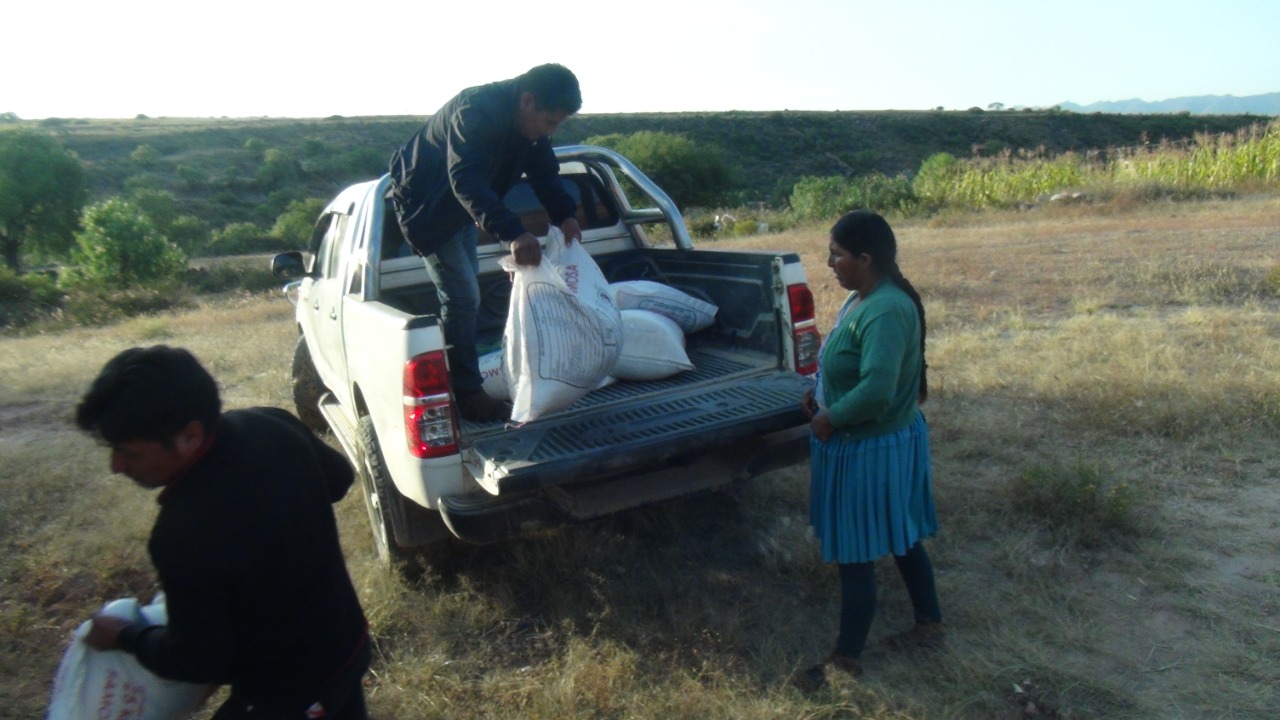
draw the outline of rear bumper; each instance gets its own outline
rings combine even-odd
[[[477,543],[489,543],[527,531],[589,520],[656,503],[713,491],[734,483],[807,460],[809,455],[809,427],[805,424],[734,441],[699,455],[665,459],[659,466],[647,465],[630,472],[579,483],[548,485],[494,495],[479,493],[441,498],[440,512],[451,532],[462,540]]]

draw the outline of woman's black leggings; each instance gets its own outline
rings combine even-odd
[[[859,658],[865,645],[876,610],[877,598],[874,562],[839,564],[842,594],[839,633],[835,650],[837,654]],[[908,590],[916,623],[940,622],[941,618],[931,561],[922,544],[918,542],[904,554],[893,558]]]

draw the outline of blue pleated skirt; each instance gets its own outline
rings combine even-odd
[[[936,535],[937,521],[931,486],[931,466],[928,430],[923,414],[917,412],[915,420],[903,430],[868,439],[851,439],[838,432],[824,443],[811,435],[811,477],[810,522],[819,541],[825,562],[848,563],[870,562],[887,554],[902,555],[921,539]]]

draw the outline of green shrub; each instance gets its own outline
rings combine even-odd
[[[55,312],[62,303],[63,293],[58,288],[54,279],[48,275],[33,273],[19,275],[7,267],[0,265],[0,327],[20,327],[28,324],[43,316],[47,316]]]
[[[957,158],[949,153],[942,152],[932,155],[923,162],[912,183],[915,194],[922,199],[941,203],[947,197],[949,187],[962,171]]]
[[[76,234],[76,245],[72,251],[72,260],[76,267],[65,275],[66,284],[73,285],[88,283],[119,288],[170,281],[185,273],[187,265],[186,255],[162,235],[147,215],[130,202],[117,198],[89,207],[84,216],[84,230]]]
[[[272,148],[265,151],[262,162],[254,173],[254,181],[259,188],[266,190],[274,190],[297,184],[302,176],[302,167],[297,157],[288,149]]]
[[[791,199],[791,206],[797,217],[808,220],[832,220],[849,211],[861,208],[874,210],[881,213],[910,211],[917,201],[909,179],[902,175],[891,177],[876,172],[850,179],[835,176],[829,177],[802,177],[795,185]]]
[[[209,254],[215,256],[248,254],[279,251],[285,243],[274,237],[267,231],[251,223],[242,222],[230,224],[218,231],[214,231],[209,247]]]
[[[130,156],[131,160],[136,164],[142,167],[152,167],[158,164],[162,157],[160,152],[153,146],[147,144],[143,144],[136,147]]]
[[[110,324],[129,318],[188,307],[192,304],[180,286],[171,282],[149,287],[112,288],[94,284],[86,284],[75,287],[68,293],[62,311],[62,319],[68,324],[84,326],[97,326]]]
[[[696,143],[684,136],[664,132],[642,131],[627,136],[611,135],[587,138],[586,143],[613,149],[625,156],[667,193],[679,207],[710,207],[718,203],[731,186],[731,175],[719,147],[703,143]]]
[[[1140,528],[1138,509],[1139,491],[1132,485],[1112,479],[1100,468],[1080,463],[1073,467],[1051,466],[1033,466],[1011,481],[1010,498],[1015,513],[1026,520],[1060,534],[1075,544],[1093,547],[1100,546],[1120,536],[1136,534]]]
[[[320,197],[303,200],[293,200],[283,213],[278,216],[272,229],[271,234],[280,240],[280,246],[295,249],[304,249],[314,230],[317,220],[328,202]]]
[[[719,229],[715,216],[707,215],[692,219],[686,218],[686,225],[691,236],[696,239],[714,239]]]
[[[211,232],[204,222],[195,216],[183,215],[174,219],[167,229],[167,236],[170,241],[190,256],[202,254],[210,243],[211,237]]]
[[[240,291],[256,293],[278,290],[282,283],[271,274],[269,264],[260,258],[247,258],[212,262],[207,265],[191,269],[184,281],[187,288],[198,294],[207,294]]]
[[[1271,268],[1264,281],[1265,288],[1273,295],[1280,296],[1280,263],[1278,263]]]
[[[853,178],[842,200],[841,213],[860,208],[873,210],[883,214],[892,212],[909,213],[916,201],[910,180],[904,175],[890,177],[878,172]]]
[[[844,178],[837,176],[828,177],[804,177],[797,181],[793,187],[790,203],[792,209],[799,217],[809,220],[825,220],[837,217],[840,213],[840,199],[847,184]]]

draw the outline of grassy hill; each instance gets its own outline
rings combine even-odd
[[[583,115],[568,119],[556,137],[557,144],[578,144],[593,136],[651,130],[675,133],[723,149],[736,181],[731,203],[778,202],[786,198],[795,179],[808,176],[912,173],[930,155],[944,151],[960,157],[1020,148],[1043,148],[1051,154],[1187,138],[1199,133],[1226,133],[1265,120],[1252,114],[1227,116],[1076,114],[1057,111],[983,111],[976,108],[966,111],[640,113]],[[235,222],[251,222],[267,228],[292,200],[328,196],[347,184],[382,173],[389,153],[411,134],[426,117],[333,117],[322,119],[225,118],[141,118],[129,120],[50,119],[12,122],[0,127],[34,125],[51,132],[88,165],[95,200],[141,187],[165,190],[178,198],[180,212],[198,217],[214,229]]]

